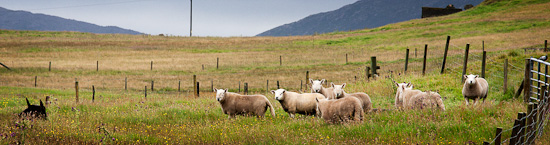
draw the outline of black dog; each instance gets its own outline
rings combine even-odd
[[[42,101],[40,99],[40,106],[36,105],[32,105],[30,104],[28,99],[26,98],[27,103],[28,107],[28,108],[23,111],[23,112],[18,115],[20,116],[25,115],[32,116],[44,119],[48,120],[47,119],[46,109]]]

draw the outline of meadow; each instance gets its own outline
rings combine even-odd
[[[510,128],[518,112],[526,112],[526,105],[513,95],[523,79],[524,58],[538,57],[547,53],[536,51],[524,52],[523,48],[541,48],[550,33],[550,2],[539,0],[504,0],[494,2],[488,1],[470,10],[448,16],[413,20],[365,30],[338,32],[309,36],[267,37],[173,37],[142,35],[96,34],[73,32],[47,32],[0,30],[0,62],[9,66],[12,70],[0,68],[0,143],[5,144],[25,143],[32,144],[216,144],[333,144],[348,143],[371,144],[469,144],[492,140],[496,127]],[[446,111],[430,110],[389,111],[366,114],[363,122],[331,125],[318,118],[299,115],[293,119],[288,117],[279,104],[267,90],[276,89],[275,82],[280,81],[281,87],[291,91],[307,92],[305,74],[309,70],[311,79],[326,79],[337,84],[347,83],[346,92],[366,92],[374,102],[373,108],[392,109],[396,89],[392,82],[412,82],[419,90],[438,90],[445,99]],[[235,119],[228,119],[220,110],[220,106],[210,88],[212,84],[217,88],[228,88],[232,91],[238,91],[239,84],[248,83],[251,93],[266,95],[275,107],[276,117],[267,116],[263,118],[241,116]],[[489,95],[485,103],[473,106],[466,106],[461,94],[462,63],[466,44],[471,44],[467,73],[479,74],[481,69],[481,53],[484,48],[488,57],[486,74],[490,87]],[[25,108],[25,98],[35,105],[47,95],[56,98],[47,106],[48,120],[24,120],[16,116]],[[371,56],[376,56],[380,69],[380,77],[371,80],[365,77],[365,66],[369,66]],[[444,75],[439,73],[447,35],[452,37]],[[508,90],[503,90],[503,63],[506,58],[509,62]],[[196,75],[202,90],[200,97],[195,97],[192,92],[192,75]],[[427,75],[421,75],[423,50],[428,44],[427,63]],[[545,145],[550,141],[549,129],[545,128],[544,133],[536,142]],[[404,72],[405,51],[411,49],[408,72]],[[144,85],[150,88],[151,80],[155,82],[155,91],[149,89],[147,99],[143,94]],[[79,82],[80,102],[75,102],[75,79]],[[95,99],[92,103],[92,84],[96,90]],[[124,79],[128,78],[128,90],[124,90]],[[178,84],[181,80],[182,91],[178,92]],[[50,61],[52,65],[51,71],[47,70]],[[33,85],[36,76],[38,86]],[[219,57],[219,68],[215,67]],[[300,80],[304,85],[301,91]],[[270,84],[266,90],[267,79]]]

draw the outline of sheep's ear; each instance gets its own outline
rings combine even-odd
[[[227,87],[224,91],[224,93],[227,93],[228,91]]]
[[[44,107],[43,103],[40,99],[40,106],[43,107]]]
[[[213,92],[217,92],[218,89],[216,88],[214,88]]]
[[[408,87],[412,86],[412,85],[410,82],[405,85]]]
[[[319,103],[319,102],[318,98],[315,98],[316,102]]]
[[[475,74],[475,78],[478,78],[480,76],[476,75]]]
[[[283,90],[282,94],[283,92],[283,95],[286,91],[287,90]]]
[[[272,92],[270,93],[275,94],[275,91],[273,90],[270,91]]]
[[[31,105],[28,99],[26,98],[27,105],[30,106],[31,106]]]
[[[468,79],[467,75],[462,76],[466,79],[467,77]]]
[[[321,80],[321,84],[325,82],[327,80],[323,79]]]
[[[343,83],[342,86],[342,88],[345,88],[346,84],[347,83]]]
[[[399,84],[395,82],[394,83],[398,88],[399,86]]]
[[[309,79],[310,83],[312,84],[313,83],[313,79]]]
[[[334,87],[334,83],[331,82],[331,87]]]

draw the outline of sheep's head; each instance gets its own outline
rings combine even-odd
[[[315,98],[316,100],[316,107],[317,105],[316,110],[316,115],[318,116],[322,116],[322,111],[321,107],[323,107],[327,99],[321,99]]]
[[[474,75],[470,74],[471,75],[464,75],[465,81],[466,84],[471,85],[478,83],[476,81],[476,77],[477,79],[478,75]]]
[[[432,91],[428,92],[428,94],[432,96],[435,100],[436,104],[437,102],[437,107],[442,110],[445,111],[445,106],[443,102],[443,98],[441,96],[438,92],[430,92]]]
[[[402,83],[398,83],[394,82],[397,87],[397,91],[400,92],[401,92],[406,89],[412,89],[413,87],[413,86],[410,82],[408,83],[404,82]]]
[[[226,94],[228,90],[229,89],[214,89],[216,92],[216,100],[219,102],[223,101]]]
[[[280,89],[276,90],[272,90],[271,93],[275,95],[275,99],[280,101],[283,100],[284,100],[284,96],[283,94],[287,91],[284,89]]]
[[[309,80],[312,85],[311,88],[312,89],[311,93],[320,93],[322,87],[322,83],[326,82],[325,81],[325,79],[319,80],[313,80],[311,79]]]
[[[346,85],[346,83],[344,83],[341,85],[334,85],[332,82],[331,85],[334,89],[333,92],[335,96],[335,98],[339,98],[342,97],[345,92],[344,89]]]

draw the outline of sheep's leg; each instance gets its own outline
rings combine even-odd
[[[293,113],[289,113],[289,117],[292,118],[296,117],[295,116]]]
[[[465,97],[464,97],[467,107],[469,104],[469,99]]]

